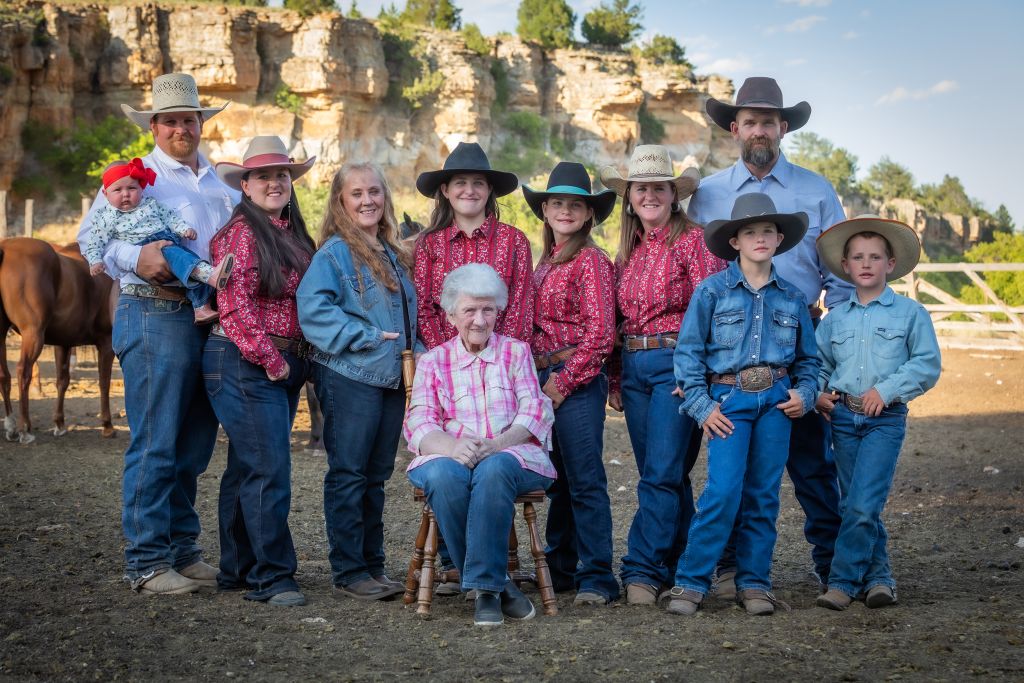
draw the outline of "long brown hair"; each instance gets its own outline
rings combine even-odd
[[[640,218],[632,210],[630,199],[630,192],[634,182],[627,183],[623,196],[620,225],[620,245],[616,261],[623,264],[627,263],[633,250],[637,246],[638,238],[643,228]],[[666,241],[666,245],[671,247],[680,236],[684,235],[697,226],[681,208],[677,211],[673,210],[670,214],[668,224],[670,228],[669,235]],[[673,183],[669,183],[673,189],[673,207],[679,206],[678,189]]]
[[[433,196],[434,204],[428,226],[420,233],[421,237],[450,226],[455,222],[455,213],[450,201],[444,196],[439,185]],[[500,220],[500,215],[493,187],[488,179],[490,190],[485,206],[484,216],[494,216],[495,220]],[[470,175],[476,172],[468,172],[463,175]]]
[[[394,251],[401,265],[411,272],[412,258],[401,241],[390,188],[382,171],[376,164],[369,162],[350,162],[344,164],[336,173],[332,181],[327,208],[322,222],[318,246],[322,246],[327,240],[336,235],[348,244],[355,266],[365,265],[370,271],[375,281],[392,291],[398,291],[398,283],[390,266],[378,258],[365,232],[354,223],[345,210],[342,199],[345,182],[351,173],[358,171],[372,171],[381,183],[384,195],[384,206],[383,215],[378,226],[377,237]],[[357,277],[362,278],[357,270]]]
[[[552,249],[555,244],[553,230],[545,217],[543,224],[542,233],[543,239],[543,254],[540,261],[555,264],[567,263],[573,260],[586,246],[597,246],[592,238],[591,233],[595,220],[593,215],[587,219],[579,230],[570,236],[557,255],[551,256]],[[593,208],[588,203],[588,207]]]
[[[289,221],[290,231],[281,230],[273,225],[269,215],[244,194],[226,224],[216,233],[211,241],[216,240],[239,220],[245,220],[253,233],[257,250],[257,264],[259,285],[258,294],[270,298],[280,297],[285,288],[289,271],[295,271],[302,277],[315,250],[314,244],[301,213],[293,185],[288,205],[282,211],[281,218]]]

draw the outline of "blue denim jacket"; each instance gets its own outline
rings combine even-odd
[[[880,297],[863,306],[855,293],[846,301],[830,309],[817,330],[821,366],[819,384],[821,391],[829,389],[859,396],[874,386],[886,405],[898,402],[907,403],[936,385],[941,371],[940,351],[930,316],[920,303],[900,295],[887,286]]]
[[[298,288],[296,296],[299,322],[305,337],[315,348],[311,350],[311,359],[350,379],[378,387],[397,388],[401,380],[401,352],[406,348],[405,325],[400,291],[392,292],[376,282],[367,266],[361,265],[361,281],[357,274],[348,243],[334,235],[317,251]],[[410,318],[412,340],[416,338],[416,299],[414,285],[390,248],[385,245],[385,253],[400,274]],[[400,333],[397,340],[383,340],[383,331]],[[414,350],[423,351],[422,345],[414,345]]]
[[[769,282],[757,291],[750,287],[736,261],[732,261],[725,270],[708,277],[696,289],[684,318],[674,353],[674,370],[677,383],[684,393],[684,402],[680,408],[702,425],[716,406],[709,393],[708,374],[732,374],[751,366],[788,367],[794,389],[800,394],[805,412],[812,410],[816,401],[819,366],[814,330],[804,297],[800,290],[778,276],[773,264]]]

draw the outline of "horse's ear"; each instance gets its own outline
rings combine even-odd
[[[406,224],[411,226],[412,222],[412,221],[410,217],[407,212],[403,212],[403,217],[404,221]]]

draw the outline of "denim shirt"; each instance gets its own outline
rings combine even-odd
[[[733,374],[752,366],[788,367],[794,388],[802,398],[804,412],[811,410],[816,402],[819,365],[813,327],[804,297],[800,290],[777,275],[774,264],[768,282],[757,291],[749,285],[735,260],[725,270],[708,277],[696,289],[683,321],[674,354],[674,370],[677,383],[684,393],[684,400],[679,412],[686,412],[702,425],[716,406],[709,392],[709,373]]]
[[[753,176],[741,158],[732,166],[701,180],[699,187],[690,200],[687,211],[692,220],[704,226],[712,220],[729,218],[736,199],[739,195],[759,191],[770,196],[779,213],[806,212],[809,220],[808,229],[801,243],[792,249],[775,257],[773,262],[781,277],[800,289],[810,305],[816,303],[824,287],[826,306],[830,307],[847,299],[853,291],[853,286],[828,271],[818,256],[815,243],[818,236],[838,222],[845,220],[844,210],[832,185],[822,176],[788,161],[781,152],[778,160],[767,175],[760,180]]]
[[[941,369],[940,350],[929,314],[920,304],[886,287],[881,296],[865,305],[860,303],[856,293],[848,300],[829,310],[816,331],[821,365],[818,384],[822,391],[832,390],[859,396],[874,386],[886,406],[899,402],[905,403],[929,390],[937,383]]]
[[[296,293],[299,322],[305,337],[313,346],[310,358],[350,379],[378,387],[397,388],[401,380],[401,353],[406,347],[405,324],[400,290],[393,292],[375,281],[366,264],[360,266],[361,282],[357,272],[348,243],[334,235],[317,251]],[[408,273],[398,262],[395,253],[385,244],[385,254],[400,275],[405,292],[410,321],[412,338],[416,340],[416,301],[415,290]],[[383,331],[398,332],[399,338],[392,340],[383,339]],[[423,351],[422,345],[416,344],[414,350]]]

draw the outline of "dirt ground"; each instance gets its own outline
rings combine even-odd
[[[367,604],[332,598],[322,508],[323,458],[303,452],[309,416],[301,411],[294,435],[292,529],[300,560],[298,579],[310,601],[304,608],[280,609],[243,601],[238,593],[146,598],[131,593],[121,579],[122,541],[119,520],[121,459],[128,435],[122,411],[116,422],[118,437],[107,441],[98,436],[96,370],[84,353],[68,396],[69,434],[58,439],[46,431],[54,397],[52,357],[47,350],[42,365],[44,395],[31,402],[38,440],[29,446],[0,441],[0,680],[324,679],[329,680],[538,680],[961,680],[968,677],[1024,680],[1024,456],[1020,445],[1024,416],[1024,354],[947,351],[939,388],[913,403],[908,435],[885,517],[901,601],[899,607],[870,611],[858,602],[843,614],[816,608],[807,544],[802,537],[803,516],[785,479],[774,572],[775,593],[794,608],[769,618],[751,618],[735,605],[713,600],[695,619],[684,619],[653,609],[616,604],[605,608],[572,608],[572,594],[559,594],[559,615],[487,630],[472,627],[471,604],[457,598],[437,598],[432,619],[425,622],[399,601]],[[605,459],[609,476],[618,556],[635,507],[636,472],[621,416],[608,414]],[[387,491],[386,538],[390,574],[404,577],[419,516],[402,473],[410,457],[401,451]],[[200,485],[198,503],[209,561],[217,563],[216,495],[227,448],[223,438]],[[120,374],[115,370],[115,413],[122,410]],[[702,457],[695,470],[699,492],[706,463]],[[12,361],[18,339],[7,340]]]

